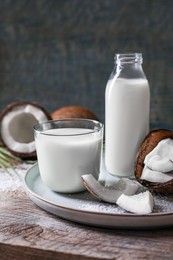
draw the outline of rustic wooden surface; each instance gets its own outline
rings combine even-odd
[[[72,260],[77,259],[83,260],[88,259],[164,259],[173,259],[173,228],[150,230],[124,230],[100,228],[82,225],[61,219],[44,211],[34,204],[28,197],[25,192],[5,192],[0,194],[0,260],[41,259],[43,260],[48,259],[68,259]]]

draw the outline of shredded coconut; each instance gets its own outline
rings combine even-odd
[[[14,168],[15,169],[10,168],[6,169],[0,168],[0,192],[16,191],[16,190],[20,191],[24,191],[23,184],[23,179],[26,172],[29,167],[31,167],[31,165],[29,164],[23,163]]]

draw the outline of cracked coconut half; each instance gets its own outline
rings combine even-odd
[[[173,193],[173,131],[164,129],[158,129],[150,132],[146,137],[141,146],[138,154],[135,172],[135,176],[138,181],[143,185],[157,192],[164,193]]]
[[[52,118],[44,108],[37,104],[32,102],[18,102],[16,103],[12,103],[5,108],[0,115],[0,126],[1,140],[4,145],[11,153],[22,158],[32,158],[36,157],[35,140],[34,142],[33,126],[38,123],[44,122]]]

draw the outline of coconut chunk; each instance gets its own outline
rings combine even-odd
[[[159,142],[157,146],[148,154],[147,154],[145,158],[144,163],[149,168],[154,171],[163,172],[169,172],[173,170],[173,140],[169,138],[168,138]]]
[[[151,182],[155,182],[162,183],[169,181],[172,179],[173,179],[173,171],[172,171],[168,173],[163,173],[158,171],[154,171],[150,169],[146,166],[145,166],[142,172],[141,178],[142,180],[146,180]]]
[[[142,172],[141,178],[142,180],[146,180],[152,182],[163,183],[169,181],[173,178],[173,140],[169,138],[168,138],[159,142],[157,146],[147,155],[146,156],[144,162],[145,165]]]
[[[123,191],[123,194],[128,195],[134,195],[137,191],[139,187],[139,184],[138,183],[131,180],[127,178],[121,178],[119,181],[118,185],[117,183],[117,188],[122,191]],[[123,182],[125,186],[124,188],[124,192],[123,189]]]
[[[119,197],[117,201],[117,205],[129,212],[139,214],[147,214],[152,213],[154,205],[154,200],[152,195],[149,191],[145,191],[145,192],[130,196],[123,194]]]

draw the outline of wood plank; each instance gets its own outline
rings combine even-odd
[[[78,224],[61,219],[42,210],[31,201],[24,192],[7,192],[0,195],[0,255],[2,260],[7,259],[36,259],[61,259],[108,259],[163,259],[163,254],[165,259],[169,259],[173,258],[173,229],[141,230],[126,230],[110,229],[94,227]]]

